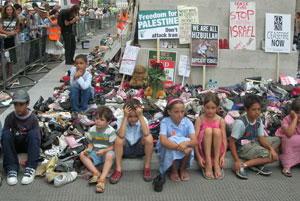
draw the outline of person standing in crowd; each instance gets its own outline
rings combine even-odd
[[[68,65],[74,65],[74,63],[75,63],[73,59],[74,57],[76,47],[75,36],[72,28],[73,24],[80,20],[80,17],[79,19],[78,15],[80,8],[78,5],[73,5],[70,9],[62,10],[60,14],[62,18],[57,21],[61,20],[62,24],[61,28],[61,32],[63,37],[64,42],[65,54],[65,64]]]
[[[123,8],[121,13],[118,15],[117,20],[118,24],[117,26],[118,34],[121,34],[122,30],[123,31],[129,17],[129,15],[127,13],[127,9],[125,8]]]
[[[0,33],[7,35],[7,36],[4,40],[4,48],[7,49],[15,46],[15,36],[18,34],[19,30],[19,19],[17,16],[17,15],[16,11],[14,7],[10,5],[7,5],[3,8],[2,13],[2,18],[0,21]],[[16,53],[15,49],[13,49],[9,51],[10,57],[11,62],[15,62],[14,63],[17,61],[16,57]]]
[[[53,8],[54,9],[58,11],[59,13],[61,8],[59,4],[59,3],[56,3]]]
[[[60,43],[61,31],[61,29],[57,23],[57,21],[59,13],[56,9],[54,9],[50,12],[50,16],[43,21],[47,24],[48,24],[49,29],[47,34],[48,36],[46,39],[46,53],[50,55],[50,60],[48,61],[56,61],[54,60],[62,61],[62,54],[64,53],[64,49],[62,43]]]
[[[24,35],[23,31],[24,25],[24,18],[23,18],[20,16],[22,12],[22,6],[19,4],[14,4],[14,8],[16,9],[17,16],[19,20],[19,29],[18,38],[18,42],[24,42]]]

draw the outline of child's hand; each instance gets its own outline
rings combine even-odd
[[[143,115],[143,109],[140,105],[139,107],[136,107],[136,113],[138,117],[142,117]]]
[[[220,159],[220,166],[222,169],[225,165],[225,155],[223,155]]]
[[[278,155],[274,149],[271,149],[270,152],[270,156],[269,154],[270,158],[274,161],[277,161],[278,159]]]
[[[293,120],[294,119],[298,119],[298,117],[295,111],[293,109],[292,111],[291,109],[290,114]]]
[[[238,161],[234,162],[234,167],[236,172],[239,172],[240,171],[240,167],[242,164],[242,162],[241,161]]]
[[[198,162],[200,167],[205,168],[205,161],[201,156]]]
[[[132,109],[127,105],[124,109],[124,116],[127,117],[129,116],[130,112],[132,112]]]
[[[99,150],[95,153],[99,156],[103,156],[105,154],[104,150]]]
[[[183,142],[179,144],[178,143],[177,150],[180,151],[184,152],[184,151],[188,146],[189,145],[185,142]]]
[[[185,148],[183,152],[186,154],[184,155],[190,155],[192,153],[192,149],[188,147],[186,148]]]
[[[87,148],[87,149],[84,150],[84,154],[87,155],[89,155],[90,154],[92,150],[91,150]]]

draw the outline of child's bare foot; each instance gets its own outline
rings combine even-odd
[[[207,161],[205,165],[205,177],[208,179],[214,179],[214,175],[213,174],[211,162],[209,162]]]
[[[216,179],[218,179],[222,177],[222,174],[220,166],[215,166],[214,169],[214,174]]]
[[[180,181],[180,177],[179,176],[177,168],[176,170],[173,170],[172,168],[171,176],[170,174],[170,179],[174,182],[176,182]]]
[[[190,177],[187,171],[185,170],[187,169],[181,169],[180,172],[180,177],[182,181],[187,181],[191,178]]]

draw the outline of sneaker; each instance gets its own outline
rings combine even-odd
[[[82,152],[86,147],[84,145],[80,145],[80,146],[73,148],[66,147],[60,155],[59,153],[58,159],[63,162],[68,160],[76,156],[79,156],[80,152]]]
[[[244,169],[248,166],[244,164],[243,163],[240,167],[240,169],[237,173],[235,170],[236,175],[240,178],[243,179],[248,179],[248,175],[246,169]]]
[[[166,180],[165,179],[165,175],[163,175],[159,173],[159,174],[155,179],[154,177],[153,183],[152,183],[154,187],[154,191],[157,192],[161,192],[163,189],[163,184],[164,184]]]
[[[267,169],[263,166],[253,166],[248,168],[251,170],[257,172],[257,174],[259,174],[263,175],[268,176],[272,174],[272,171],[268,169]]]
[[[152,173],[150,168],[144,168],[144,181],[149,182],[153,181],[152,180]]]
[[[110,179],[110,183],[112,184],[114,184],[118,183],[122,175],[122,171],[116,171],[118,170],[114,171],[115,172],[111,175]]]
[[[75,180],[76,179],[78,174],[76,173],[78,172],[73,171],[75,172],[71,172],[65,173],[59,176],[54,178],[54,185],[55,187],[59,187],[63,185],[71,182]]]
[[[21,184],[26,185],[32,183],[34,181],[35,173],[35,169],[28,167],[26,167],[24,173],[24,175],[21,181]]]
[[[18,183],[17,175],[17,172],[12,170],[8,172],[7,177],[7,181],[8,185],[12,185],[10,186],[15,185]]]

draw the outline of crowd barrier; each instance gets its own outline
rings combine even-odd
[[[4,48],[4,39],[1,39],[0,60],[0,84],[1,90],[26,87],[33,86],[36,82],[35,80],[31,79],[28,75],[40,73],[46,73],[50,70],[47,66],[49,56],[45,53],[46,43],[46,38],[49,35],[45,35],[31,40],[25,41],[19,41],[15,40],[15,46],[7,49]],[[76,24],[73,28],[78,42],[81,40],[86,40],[87,38],[99,33],[100,29],[106,29],[116,25],[116,19],[113,15],[111,16],[106,16],[101,19],[90,19],[86,17],[81,21]],[[16,79],[22,77],[30,80],[30,84],[25,85],[19,84],[17,86],[12,84]],[[33,68],[35,69],[33,72]]]

